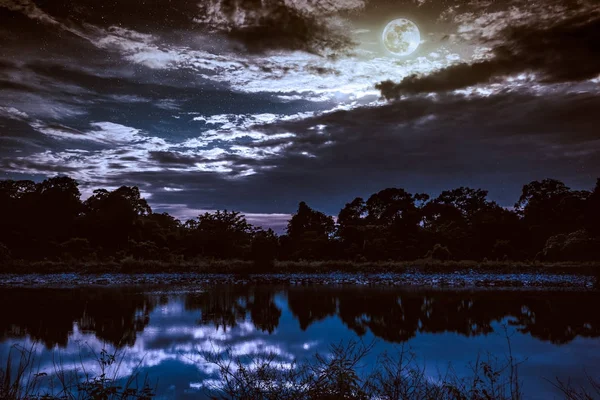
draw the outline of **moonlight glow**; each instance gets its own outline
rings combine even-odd
[[[402,18],[391,21],[387,24],[382,34],[382,40],[387,50],[393,54],[399,56],[406,56],[411,54],[418,48],[420,41],[420,33],[416,24],[409,20]]]

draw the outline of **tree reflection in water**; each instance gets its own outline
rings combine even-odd
[[[278,326],[282,311],[274,302],[275,295],[280,289],[274,287],[264,286],[251,287],[243,286],[220,286],[201,293],[191,294],[186,297],[185,306],[187,310],[199,310],[201,314],[199,324],[212,324],[218,329],[234,328],[238,323],[245,321],[248,315],[256,328],[264,332],[273,333]]]
[[[468,336],[485,335],[493,332],[492,324],[508,317],[508,323],[521,332],[542,340],[558,344],[566,343],[578,336],[587,337],[600,337],[600,314],[590,311],[600,304],[600,292],[496,291],[403,290],[374,288],[316,288],[308,290],[304,288],[290,288],[288,292],[289,308],[299,320],[302,329],[306,329],[316,321],[335,314],[351,329],[359,335],[364,335],[369,329],[375,336],[391,342],[405,342],[420,333],[438,333],[451,332]]]
[[[302,331],[307,330],[313,324],[331,317],[339,318],[347,327],[359,335],[363,335],[370,331],[374,336],[390,342],[404,342],[422,333],[437,333],[450,332],[468,336],[486,335],[494,331],[494,323],[507,319],[518,331],[540,340],[560,344],[568,343],[577,337],[600,337],[600,314],[593,311],[600,303],[600,292],[544,291],[488,291],[412,290],[388,288],[265,286],[222,286],[212,287],[203,292],[186,294],[183,305],[187,311],[199,312],[197,325],[210,325],[227,331],[249,320],[257,330],[271,334],[277,329],[286,299],[288,310],[297,320]],[[49,348],[68,345],[69,336],[76,330],[92,333],[99,339],[115,346],[132,346],[136,341],[137,335],[149,325],[151,312],[158,306],[180,299],[162,295],[146,294],[139,290],[116,288],[87,288],[83,289],[4,289],[0,291],[0,300],[4,306],[0,318],[0,340],[28,336],[34,340],[39,340]]]
[[[146,295],[137,290],[98,288],[84,288],[80,289],[0,289],[0,304],[4,305],[0,318],[0,341],[9,337],[21,337],[27,335],[32,339],[44,343],[48,349],[56,346],[65,347],[75,327],[84,332],[92,332],[100,339],[117,347],[134,345],[138,332],[142,332],[149,322],[149,314],[162,299]]]

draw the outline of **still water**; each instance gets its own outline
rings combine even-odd
[[[417,355],[419,361],[432,377],[448,369],[449,362],[456,373],[467,375],[478,354],[492,354],[503,359],[508,353],[506,331],[509,335],[513,358],[522,361],[519,372],[526,398],[537,399],[559,398],[557,390],[548,381],[557,377],[575,384],[586,384],[586,373],[597,376],[600,365],[600,292],[479,290],[471,291],[345,286],[261,286],[239,285],[210,287],[202,290],[186,291],[164,288],[0,289],[0,362],[5,363],[8,352],[16,343],[34,350],[38,369],[51,375],[58,361],[66,369],[84,366],[93,370],[93,357],[103,348],[111,350],[118,349],[123,358],[118,372],[124,376],[137,369],[157,383],[158,398],[202,398],[205,386],[219,377],[215,367],[204,362],[199,353],[205,351],[222,352],[227,348],[234,357],[275,355],[282,364],[305,359],[316,353],[327,354],[330,344],[358,339],[369,343],[375,339],[375,347],[365,360],[365,364],[374,363],[378,354],[404,347]]]

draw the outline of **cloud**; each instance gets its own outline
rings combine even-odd
[[[19,120],[24,120],[29,119],[29,115],[25,112],[21,111],[14,107],[4,107],[0,106],[0,116],[1,116],[12,119]]]
[[[96,142],[107,145],[126,144],[133,144],[147,141],[148,139],[140,134],[140,130],[109,122],[99,122],[89,124],[95,129],[85,132],[59,124],[45,124],[38,122],[33,122],[31,126],[42,133],[53,137],[60,140],[79,140]]]
[[[42,10],[33,2],[29,0],[0,0],[0,7],[4,7],[11,11],[20,12],[27,15],[30,18],[38,20],[42,22],[54,25],[62,25],[55,19],[46,13]]]
[[[65,41],[55,32],[66,31],[72,34],[70,48],[85,49],[85,60],[76,55],[55,64],[50,72],[51,56],[35,64],[36,70],[30,70],[21,65],[17,70],[23,78],[10,78],[10,86],[21,85],[21,91],[42,91],[48,97],[60,98],[64,108],[64,85],[50,92],[48,83],[40,79],[40,75],[57,73],[58,68],[105,77],[106,86],[91,86],[90,79],[78,87],[70,86],[69,96],[74,89],[93,89],[98,92],[105,92],[112,88],[119,89],[123,83],[108,82],[112,79],[130,80],[131,76],[130,65],[146,67],[154,72],[164,71],[164,76],[185,75],[195,88],[219,85],[229,87],[236,91],[248,93],[275,93],[283,97],[305,99],[319,103],[349,103],[376,100],[379,92],[373,88],[379,76],[400,79],[413,73],[425,73],[444,67],[453,61],[444,57],[451,54],[446,48],[438,49],[439,58],[426,56],[400,61],[389,57],[380,57],[378,53],[360,54],[351,57],[325,58],[320,55],[330,52],[331,47],[340,49],[349,44],[341,37],[356,38],[339,19],[341,14],[361,10],[365,3],[361,0],[333,1],[294,0],[244,1],[232,2],[225,0],[203,2],[193,10],[179,1],[173,0],[160,14],[180,14],[172,10],[186,10],[189,19],[196,18],[195,30],[180,21],[181,38],[175,38],[176,34],[163,32],[163,20],[151,30],[140,22],[149,17],[151,5],[135,12],[140,18],[120,25],[120,15],[98,18],[104,11],[92,6],[87,0],[77,0],[78,8],[42,3],[38,7],[32,1],[18,0],[30,4],[57,24],[45,24],[47,29],[39,34],[49,36],[58,42]],[[231,38],[245,43],[255,51],[265,52],[257,56],[243,51],[231,44]],[[22,6],[19,11],[36,20],[36,16]],[[117,2],[116,9],[132,9],[124,2]],[[297,28],[294,18],[298,18],[308,26]],[[67,104],[80,113],[80,104]],[[65,50],[57,45],[54,54],[60,54]],[[290,29],[289,35],[277,31],[281,29]],[[330,32],[338,32],[341,36],[330,36]],[[339,46],[329,40],[340,40]],[[59,117],[59,112],[55,112],[52,117]],[[40,56],[32,52],[31,58]]]
[[[240,129],[240,136],[246,128],[260,133],[260,139],[247,139],[242,143],[235,142],[230,146],[187,148],[178,143],[135,142],[104,150],[47,152],[14,160],[11,168],[4,166],[4,170],[32,173],[49,173],[62,166],[68,166],[74,175],[89,183],[109,185],[135,184],[151,195],[156,204],[179,204],[181,208],[214,210],[224,208],[240,210],[255,214],[268,213],[289,214],[301,200],[334,215],[344,203],[356,196],[366,196],[385,187],[398,186],[414,192],[419,191],[433,192],[461,185],[469,185],[489,189],[492,196],[505,204],[513,204],[522,183],[548,175],[566,180],[571,186],[588,186],[600,172],[600,145],[594,120],[587,117],[600,107],[599,97],[588,93],[573,93],[545,97],[530,93],[511,92],[488,97],[449,95],[428,98],[417,97],[383,105],[343,110],[295,120],[276,121]],[[133,128],[122,127],[114,130],[131,132]]]
[[[376,86],[385,98],[392,99],[408,94],[449,91],[475,85],[499,81],[508,76],[525,72],[534,74],[539,82],[552,83],[590,80],[600,75],[600,60],[597,56],[600,52],[600,9],[590,14],[584,14],[560,21],[550,26],[539,27],[530,25],[504,28],[500,34],[500,43],[493,48],[491,58],[471,63],[461,63],[427,74],[408,76],[396,84],[388,80],[380,83]]]
[[[505,199],[519,192],[518,184],[543,176],[554,176],[589,185],[595,174],[600,174],[600,141],[595,133],[596,126],[589,116],[600,103],[598,96],[587,93],[575,93],[544,98],[534,94],[506,93],[488,97],[454,95],[435,98],[413,98],[377,107],[368,107],[331,113],[300,121],[277,124],[267,127],[270,133],[291,132],[294,137],[252,145],[257,146],[287,143],[276,159],[269,160],[278,167],[263,173],[276,182],[285,181],[289,187],[299,186],[311,194],[323,190],[329,194],[355,191],[357,195],[367,195],[372,191],[391,185],[424,191],[439,190],[466,183],[491,189],[492,193]],[[301,157],[303,153],[313,154],[314,158]],[[308,196],[298,190],[298,196]]]
[[[176,152],[168,151],[153,151],[149,153],[151,159],[155,161],[161,165],[182,166],[192,166],[203,161],[207,161],[207,158],[201,156],[193,155],[189,155]]]
[[[595,121],[598,71],[598,3],[594,0],[547,0],[548,7],[517,0],[508,3],[473,1],[428,2],[371,0],[327,1],[305,0],[228,0],[149,2],[143,6],[127,1],[112,2],[110,7],[98,7],[95,0],[68,2],[0,0],[0,9],[12,18],[0,25],[6,58],[0,62],[0,138],[2,145],[1,171],[10,176],[38,176],[66,172],[90,185],[138,184],[160,204],[181,204],[191,209],[237,208],[254,214],[291,212],[301,199],[334,215],[348,199],[394,185],[427,192],[459,185],[487,186],[499,196],[513,197],[522,182],[550,175],[588,184],[599,171]],[[377,23],[399,6],[419,18],[425,40],[416,56],[404,59],[382,56]],[[379,87],[389,98],[402,97],[396,104],[381,101],[375,84],[385,78],[391,81]],[[336,57],[353,47],[346,38],[362,42],[353,55]],[[445,24],[432,23],[446,9]],[[411,96],[434,91],[436,96]]]
[[[30,126],[44,135],[59,141],[79,142],[88,143],[93,146],[87,149],[65,148],[55,147],[44,151],[4,159],[1,169],[20,173],[47,174],[53,174],[59,172],[67,172],[75,178],[83,181],[104,182],[107,177],[121,173],[123,169],[131,169],[140,168],[146,170],[159,170],[156,166],[149,163],[148,156],[152,151],[159,151],[168,147],[167,143],[163,139],[143,134],[140,130],[111,122],[98,122],[89,124],[93,129],[83,131],[59,124],[46,124],[39,121],[31,121]]]
[[[0,6],[26,15],[30,18],[55,26],[90,40],[99,46],[114,45],[124,46],[132,50],[131,44],[144,42],[148,45],[145,51],[135,51],[130,57],[149,66],[159,67],[172,62],[177,55],[152,46],[150,38],[139,33],[132,37],[129,30],[120,26],[127,26],[136,29],[146,29],[152,25],[158,25],[167,30],[187,30],[199,25],[207,32],[221,35],[237,42],[252,53],[276,50],[299,50],[322,55],[344,52],[353,47],[354,43],[345,20],[340,17],[340,13],[361,10],[364,6],[364,0],[345,0],[329,1],[307,0],[208,0],[200,2],[190,2],[182,0],[174,0],[166,4],[151,3],[139,8],[127,1],[115,2],[106,10],[87,0],[78,0],[76,6],[69,4],[36,3],[30,0],[0,0]],[[94,39],[100,31],[108,28],[110,34],[99,40]],[[82,22],[77,27],[72,21]]]
[[[250,224],[266,229],[270,228],[279,233],[284,233],[290,218],[291,220],[291,214],[279,213],[249,213],[241,211]],[[153,203],[152,206],[155,211],[166,212],[174,216],[183,221],[194,218],[206,212],[213,212],[217,209],[207,209],[193,208],[185,204]],[[185,188],[166,188],[162,188],[167,192],[175,192],[179,193],[185,191]]]
[[[222,32],[244,45],[246,49],[252,52],[261,52],[267,50],[300,50],[318,54],[334,53],[346,50],[354,45],[348,28],[338,16],[340,12],[353,11],[362,9],[366,3],[362,0],[345,0],[331,1],[309,0],[267,0],[258,2],[253,0],[207,0],[199,3],[199,12],[195,21],[214,31]]]

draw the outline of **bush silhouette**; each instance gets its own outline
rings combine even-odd
[[[439,244],[436,244],[433,248],[432,250],[427,253],[426,258],[430,258],[435,260],[446,261],[450,260],[452,257],[451,253],[448,248],[443,246]]]

